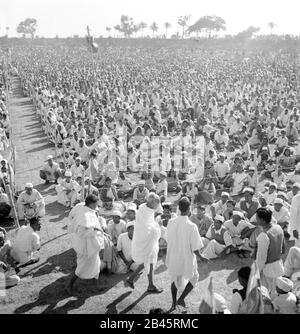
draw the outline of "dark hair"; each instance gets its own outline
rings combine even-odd
[[[33,225],[40,222],[40,218],[38,217],[34,217],[30,219],[29,220],[30,225]]]
[[[259,218],[263,220],[266,224],[270,224],[272,219],[272,211],[268,209],[264,208],[261,208],[257,209],[256,213],[258,217]]]
[[[182,197],[179,202],[179,208],[180,212],[184,213],[187,212],[190,207],[190,200],[186,197]]]
[[[238,277],[243,279],[247,282],[248,282],[251,271],[251,268],[248,266],[247,266],[240,268],[238,271]]]
[[[235,208],[236,203],[237,202],[232,199],[231,199],[227,201],[226,204],[231,203]]]
[[[99,202],[98,201],[98,197],[96,195],[92,194],[91,194],[87,196],[85,200],[85,205],[88,206],[91,204]]]
[[[163,203],[162,208],[165,209],[171,210],[172,209],[170,204],[164,204]]]

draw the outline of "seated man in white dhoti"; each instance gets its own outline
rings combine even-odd
[[[79,191],[81,190],[81,186],[74,180],[72,180],[72,175],[71,171],[66,171],[65,173],[65,177],[64,179],[60,181],[60,184],[56,186],[57,196],[57,202],[65,206],[73,208],[75,203],[79,198]]]
[[[59,165],[55,162],[53,160],[53,156],[51,155],[50,154],[47,158],[47,162],[44,166],[40,172],[40,176],[44,181],[45,179],[45,184],[47,184],[54,181],[57,182],[57,180],[60,176],[60,170]]]
[[[13,243],[11,253],[12,258],[19,264],[18,269],[38,262],[39,258],[33,254],[40,249],[40,237],[38,233],[36,233],[40,231],[41,227],[40,218],[35,217],[29,220],[29,224],[21,226],[17,233],[16,238]]]
[[[159,196],[153,193],[150,193],[145,204],[141,204],[137,212],[135,226],[132,243],[132,259],[137,263],[141,264],[133,274],[126,280],[125,285],[134,288],[134,280],[139,275],[141,270],[145,268],[148,278],[148,284],[147,293],[161,293],[163,290],[154,285],[153,278],[154,267],[157,262],[159,247],[159,239],[161,234],[161,230],[159,225],[155,219],[155,215],[159,210],[162,212]]]
[[[126,226],[127,232],[120,234],[118,238],[117,247],[118,253],[120,257],[122,260],[122,265],[119,265],[119,269],[118,272],[125,271],[125,272],[134,271],[141,265],[137,263],[132,259],[132,240],[134,231],[134,227],[135,221],[131,221],[126,224]]]
[[[224,217],[220,216],[221,215],[217,215],[214,219],[214,223],[210,226],[206,234],[206,237],[201,239],[206,247],[201,254],[204,258],[209,259],[213,259],[218,257],[224,254],[228,254],[232,251],[233,247],[234,249],[232,239],[228,231],[224,226]]]
[[[29,219],[33,217],[44,217],[45,215],[45,203],[44,199],[40,193],[35,189],[33,189],[33,187],[32,183],[27,183],[25,186],[25,191],[22,192],[19,197],[17,201],[17,206],[18,216],[20,220],[22,220],[26,218]]]
[[[0,275],[4,274],[5,280],[5,288],[8,288],[16,285],[19,284],[20,280],[19,276],[16,275],[12,273],[10,269],[11,263],[11,248],[12,248],[10,240],[7,239],[6,235],[6,231],[0,227]]]
[[[167,228],[166,238],[168,244],[167,249],[166,264],[168,268],[168,272],[171,278],[171,282],[172,305],[171,310],[175,309],[177,305],[185,307],[185,299],[195,286],[199,279],[197,256],[201,259],[203,259],[199,252],[203,245],[197,226],[189,220],[191,202],[186,196],[179,200],[179,206],[180,216],[169,221]],[[184,290],[177,301],[177,293],[181,286]]]
[[[298,247],[291,247],[284,263],[284,275],[289,278],[293,281],[300,281],[300,248]]]
[[[103,231],[102,229],[96,213],[96,209],[98,204],[98,198],[94,195],[88,195],[84,205],[78,204],[73,210],[71,217],[71,221],[68,228],[68,232],[73,234],[72,245],[77,255],[77,266],[74,274],[72,274],[71,278],[65,290],[71,295],[73,294],[73,287],[78,278],[83,279],[96,279],[96,285],[99,275],[101,262],[99,252],[104,248],[103,235]]]

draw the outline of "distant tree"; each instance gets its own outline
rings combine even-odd
[[[109,37],[110,37],[111,29],[112,31],[111,27],[106,27],[106,31],[107,31]]]
[[[23,37],[26,37],[26,35],[30,35],[30,36],[33,40],[37,27],[37,20],[33,18],[27,18],[27,19],[21,22],[20,23],[17,28],[17,33],[22,34]]]
[[[8,38],[10,28],[8,26],[4,29],[6,29],[6,34]]]
[[[260,31],[260,29],[259,27],[249,26],[247,29],[241,32],[236,35],[236,38],[241,41],[244,41],[248,39],[251,39],[256,32]]]
[[[142,37],[143,35],[143,33],[146,28],[147,28],[147,24],[144,22],[140,22],[139,25],[139,29],[142,33]]]
[[[184,16],[180,16],[177,22],[182,28],[182,38],[186,37],[185,36],[185,29],[187,25],[187,23],[190,19],[191,17],[190,15],[186,15]]]
[[[180,37],[178,30],[175,34],[171,35],[171,38],[174,39],[179,39]]]
[[[125,15],[122,15],[121,18],[121,23],[118,25],[114,27],[114,29],[124,34],[125,37],[128,38],[135,32],[136,27],[133,22],[133,19]]]
[[[164,25],[166,32],[166,38],[168,38],[168,29],[171,28],[171,24],[169,22],[165,22]]]
[[[222,30],[226,31],[226,21],[222,18],[218,16],[206,16],[202,17],[192,25],[188,28],[188,33],[194,33],[194,31],[197,35],[203,31],[207,32],[208,36],[211,37],[212,32],[216,32],[217,33]]]
[[[80,35],[76,34],[75,35],[74,34],[72,38],[77,39],[80,37],[78,36]]]
[[[268,26],[270,29],[270,34],[273,35],[273,29],[274,29],[276,25],[274,22],[270,22],[269,21]]]
[[[158,31],[158,26],[156,22],[153,22],[150,26],[151,31],[152,29],[152,35],[153,33],[152,37],[154,38],[154,33]]]

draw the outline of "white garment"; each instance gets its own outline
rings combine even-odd
[[[17,236],[13,244],[12,252],[11,254],[13,258],[21,264],[24,264],[31,260],[33,256],[33,252],[39,250],[40,246],[40,238],[38,234],[32,229],[30,225],[26,226],[25,225],[21,226],[17,233]]]
[[[146,203],[139,206],[136,216],[136,220],[133,237],[132,244],[132,257],[135,262],[144,264],[146,272],[149,274],[150,264],[156,265],[159,248],[159,241],[161,230],[159,225],[154,218],[155,210],[148,207]]]
[[[167,228],[166,238],[167,242],[167,252],[166,263],[169,273],[172,278],[181,278],[188,281],[198,275],[197,259],[194,252],[201,249],[203,245],[197,226],[189,220],[189,218],[185,216],[180,216],[169,221]]]
[[[120,253],[121,250],[123,254],[127,261],[131,261],[132,259],[132,241],[128,236],[128,232],[127,232],[119,235],[117,245],[117,249]]]
[[[87,279],[98,278],[100,271],[100,267],[101,263],[99,254],[100,250],[104,248],[104,241],[103,232],[95,231],[94,228],[101,230],[101,226],[95,211],[84,205],[80,204],[74,208],[72,213],[73,229],[69,229],[74,232],[72,243],[73,247],[77,254],[77,267],[75,273],[80,279]],[[76,213],[76,216],[73,214]]]
[[[291,236],[291,240],[295,240],[295,246],[300,247],[300,193],[297,194],[297,195],[293,197],[290,212],[290,223],[288,227],[288,231]],[[294,230],[298,231],[299,235],[299,238],[297,239],[296,240],[293,236],[293,230]]]

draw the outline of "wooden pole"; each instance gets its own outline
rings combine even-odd
[[[18,217],[17,213],[13,196],[13,191],[12,193],[11,187],[9,182],[6,183],[4,179],[3,181],[5,188],[6,192],[8,195],[11,205],[11,206],[13,210],[14,220],[16,228],[20,228]],[[8,173],[10,180],[12,179],[11,174],[10,168],[10,164],[8,162]]]

